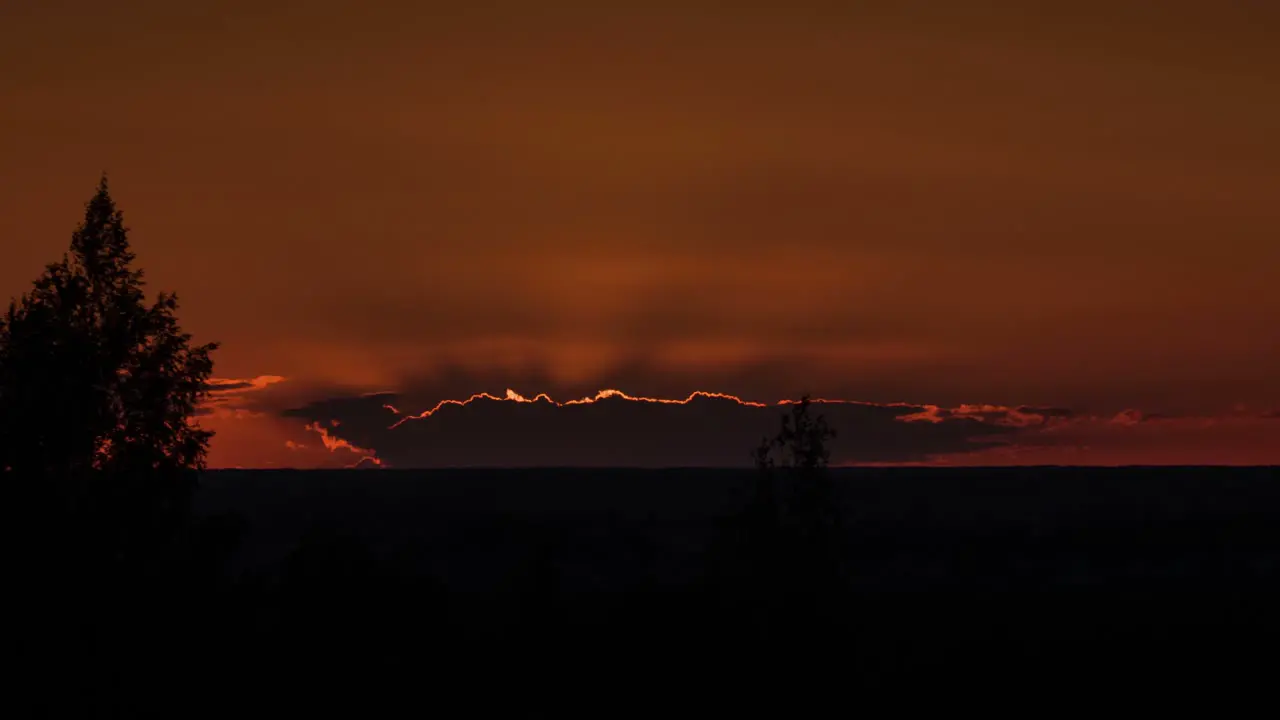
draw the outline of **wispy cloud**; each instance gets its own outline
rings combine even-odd
[[[331,452],[346,451],[359,456],[357,460],[347,467],[355,468],[363,465],[382,466],[384,462],[377,457],[376,451],[359,447],[347,440],[334,434],[331,429],[318,422],[314,422],[306,425],[306,429],[319,435],[324,447]],[[331,420],[329,424],[333,428],[340,427],[340,421]],[[306,447],[293,442],[291,449],[300,449]],[[291,446],[291,441],[286,442],[287,447]]]
[[[208,384],[209,396],[196,412],[197,416],[213,416],[239,418],[257,417],[262,415],[263,411],[249,406],[249,396],[286,381],[284,377],[276,375],[261,375],[251,378],[211,378]]]

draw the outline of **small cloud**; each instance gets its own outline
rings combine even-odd
[[[898,418],[910,422],[929,422],[938,423],[963,418],[979,421],[990,425],[1019,428],[1041,426],[1071,417],[1075,414],[1070,410],[1059,408],[1042,408],[1026,405],[1015,407],[985,404],[967,404],[952,408],[946,408],[934,405],[926,405],[922,411]]]
[[[251,390],[261,390],[271,385],[283,382],[287,379],[276,375],[261,375],[251,379],[211,378],[208,383],[210,392],[216,394],[239,392]]]
[[[345,439],[334,435],[318,421],[306,425],[306,429],[319,434],[324,447],[331,452],[343,450],[362,456],[354,463],[346,467],[354,468],[366,465],[382,466],[383,462],[374,450],[366,449],[358,446]],[[336,421],[331,421],[334,427],[338,426]]]
[[[209,396],[195,411],[195,416],[215,416],[227,418],[240,419],[263,416],[261,411],[247,406],[251,395],[283,382],[287,379],[277,375],[262,375],[249,379],[228,378],[211,378],[208,383]]]
[[[1130,427],[1137,425],[1141,423],[1149,417],[1137,409],[1127,409],[1118,413],[1110,419],[1110,423],[1116,425]]]

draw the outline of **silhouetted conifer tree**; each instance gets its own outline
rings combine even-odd
[[[163,292],[151,303],[146,302],[142,270],[135,268],[123,218],[110,196],[104,176],[71,240],[70,252],[48,266],[30,291],[12,303],[0,319],[0,472],[33,491],[56,515],[71,516],[112,512],[114,533],[137,527],[137,520],[156,521],[183,510],[193,482],[191,471],[203,469],[210,434],[191,420],[200,402],[207,396],[214,344],[193,346],[176,319],[177,296]]]
[[[17,642],[37,705],[51,715],[133,714],[122,708],[143,702],[157,688],[181,676],[177,664],[153,660],[174,657],[185,636],[183,620],[193,612],[191,602],[178,599],[190,577],[191,497],[197,471],[203,468],[211,434],[193,421],[197,408],[208,395],[214,344],[193,346],[176,319],[177,297],[163,292],[148,303],[122,216],[111,197],[104,176],[72,237],[69,252],[48,267],[29,290],[0,314],[0,474],[6,494],[7,525],[17,537],[9,597],[17,600],[22,629]],[[150,686],[144,689],[135,679],[145,677]]]

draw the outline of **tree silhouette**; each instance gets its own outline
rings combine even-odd
[[[750,566],[757,627],[769,642],[790,640],[822,620],[838,587],[839,563],[837,550],[839,515],[827,467],[830,455],[829,443],[837,435],[822,415],[811,415],[812,401],[807,393],[782,416],[778,434],[763,438],[752,454],[758,472],[754,493],[744,515],[745,524],[744,551]]]
[[[214,344],[194,346],[176,319],[177,297],[164,292],[148,303],[123,220],[103,177],[72,237],[69,252],[46,268],[30,289],[0,314],[0,473],[7,495],[5,523],[21,541],[15,548],[10,597],[17,600],[23,631],[17,641],[33,675],[32,691],[41,704],[72,705],[51,714],[93,714],[79,703],[112,705],[126,697],[144,698],[145,692],[127,690],[135,674],[155,681],[166,669],[162,662],[125,671],[119,653],[128,647],[136,657],[172,657],[182,634],[175,631],[192,605],[174,600],[194,579],[200,549],[190,512],[196,472],[204,467],[210,433],[193,421],[197,408],[208,396]],[[76,672],[54,673],[72,661],[82,663]]]
[[[176,319],[177,296],[161,292],[152,304],[146,302],[142,270],[135,269],[122,214],[112,201],[104,175],[71,241],[70,252],[48,266],[29,292],[12,302],[0,321],[0,472],[42,489],[44,497],[72,515],[93,508],[163,517],[179,510],[190,493],[193,470],[203,469],[210,433],[192,421],[198,405],[207,397],[215,344],[193,346]]]
[[[767,507],[801,532],[809,534],[827,530],[838,521],[829,475],[826,471],[830,456],[829,442],[837,436],[835,430],[829,427],[823,415],[811,416],[812,401],[807,393],[781,417],[781,426],[776,436],[763,438],[752,455],[760,472],[756,502]],[[786,481],[781,495],[775,481],[775,473]]]
[[[778,433],[762,439],[750,454],[758,470],[742,506],[723,518],[709,549],[708,579],[717,603],[720,626],[727,634],[723,638],[743,652],[769,654],[793,650],[830,629],[824,626],[837,602],[839,567],[835,551],[837,516],[826,468],[829,458],[828,444],[835,434],[821,415],[811,415],[812,402],[807,394],[783,415]]]

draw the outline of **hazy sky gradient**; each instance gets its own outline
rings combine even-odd
[[[215,457],[228,464],[293,462],[280,450],[299,424],[278,411],[330,397],[391,390],[423,402],[509,388],[577,397],[605,387],[678,397],[703,388],[769,401],[803,392],[877,402],[1064,406],[1103,419],[1125,410],[1203,417],[1280,407],[1280,42],[1280,7],[1269,1],[964,2],[608,3],[211,2],[10,0],[0,9],[0,294],[15,295],[63,250],[100,171],[106,169],[152,285],[180,292],[185,324],[201,340],[220,340],[219,376],[285,376],[263,417],[219,418]],[[1280,444],[1273,421],[1242,451],[1238,433],[1204,446],[1227,462]],[[1110,451],[1114,456],[1154,462],[1185,440]]]

